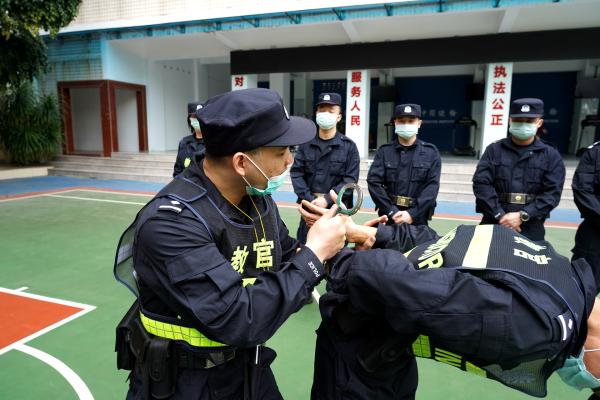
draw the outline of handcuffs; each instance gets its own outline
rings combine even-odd
[[[363,191],[357,183],[346,183],[340,190],[337,195],[336,203],[338,207],[337,213],[346,215],[351,216],[357,213],[360,209],[362,205],[363,201]],[[357,201],[351,209],[348,209],[342,201],[342,197],[347,190],[355,190],[357,194]]]

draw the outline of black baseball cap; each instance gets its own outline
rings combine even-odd
[[[421,106],[417,104],[408,103],[404,104],[397,105],[394,109],[394,118],[398,118],[404,116],[410,116],[414,117],[421,118]]]
[[[195,114],[197,110],[201,109],[203,107],[202,103],[198,102],[191,102],[187,104],[188,115],[191,114]]]
[[[247,151],[261,147],[292,146],[305,143],[313,139],[316,134],[316,126],[311,120],[299,117],[290,117],[279,94],[275,90],[259,88],[253,88],[224,93],[213,97],[205,102],[202,107],[196,113],[203,135],[207,153],[216,156],[230,155],[240,151]]]
[[[537,118],[542,116],[544,111],[544,103],[541,99],[533,98],[522,98],[520,99],[516,99],[511,103],[510,110],[510,117],[514,117],[519,118],[519,117],[528,118]]]
[[[336,93],[321,93],[318,97],[317,106],[322,104],[337,105],[341,107],[342,99],[340,94]]]

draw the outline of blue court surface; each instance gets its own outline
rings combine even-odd
[[[53,176],[17,179],[0,181],[0,198],[24,195],[29,193],[49,191],[80,187],[91,187],[103,189],[148,192],[153,193],[158,192],[165,184],[120,180],[103,180],[84,178]],[[473,203],[439,201],[435,213],[458,217],[478,217]],[[572,209],[560,209],[552,212],[548,222],[571,223],[579,223],[581,219],[578,210]],[[277,192],[272,196],[276,202],[296,202],[296,195],[292,192]],[[368,209],[374,209],[375,205],[367,193],[362,207]]]

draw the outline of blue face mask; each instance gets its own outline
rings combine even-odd
[[[525,140],[529,139],[535,135],[538,129],[537,124],[535,123],[516,122],[512,122],[509,127],[509,132],[515,137],[520,140]]]
[[[316,116],[316,122],[321,129],[327,130],[331,129],[336,126],[337,122],[337,114],[332,113],[328,112],[318,112]]]
[[[569,357],[565,362],[564,366],[556,371],[557,373],[566,384],[579,390],[588,389],[594,389],[600,387],[600,380],[598,379],[587,370],[583,359],[585,352],[591,352],[600,351],[600,349],[594,349],[590,350],[582,350],[581,354],[577,357]]]
[[[409,139],[416,135],[417,134],[419,129],[418,125],[414,124],[396,124],[395,127],[395,133],[400,137],[405,139]]]
[[[247,185],[246,190],[247,194],[251,195],[262,196],[271,195],[283,184],[285,179],[289,172],[289,168],[287,169],[281,174],[277,176],[269,178],[262,170],[250,157],[246,156],[248,158],[267,180],[267,187],[264,189],[260,189],[251,185],[244,176],[243,178]]]
[[[190,118],[190,124],[192,128],[198,131],[200,130],[200,125],[198,120],[194,118]]]

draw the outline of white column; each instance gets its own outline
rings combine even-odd
[[[356,143],[361,160],[368,157],[369,112],[370,96],[370,75],[368,70],[352,70],[347,72],[347,84],[346,107],[345,117],[346,119],[346,130],[345,134]]]
[[[277,91],[282,98],[285,108],[290,111],[290,73],[269,73],[269,88]]]
[[[238,90],[252,88],[257,88],[258,78],[257,74],[248,74],[244,75],[231,75],[231,90]]]
[[[310,110],[307,110],[306,106],[307,88],[307,73],[297,73],[294,77],[294,98],[292,99],[294,106],[294,115],[300,116],[304,114],[310,115]]]
[[[478,149],[480,156],[488,145],[500,139],[506,137],[508,128],[512,78],[513,63],[494,63],[487,65],[485,87],[484,110],[481,147]]]

